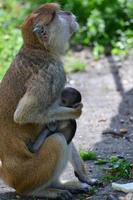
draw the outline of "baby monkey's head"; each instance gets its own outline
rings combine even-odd
[[[68,107],[73,107],[73,108],[78,104],[80,103],[82,99],[81,96],[81,95],[79,91],[75,89],[70,87],[67,87],[62,91],[61,96],[61,105]]]
[[[69,107],[72,108],[76,108],[82,105],[81,102],[81,95],[79,91],[75,89],[70,87],[65,87],[67,88],[64,88],[61,94],[60,102],[61,106]],[[77,120],[71,119],[70,120],[58,121],[58,131],[62,133],[65,137],[68,144],[70,143],[75,134],[77,128],[77,124],[76,121]]]

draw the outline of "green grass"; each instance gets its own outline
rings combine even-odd
[[[97,158],[97,156],[95,152],[91,151],[80,150],[80,156],[84,161],[89,160],[96,160]]]
[[[127,179],[132,178],[132,174],[133,164],[129,161],[125,159],[121,159],[116,156],[112,156],[108,161],[108,165],[110,167],[106,169],[104,169],[104,176],[102,178],[103,181],[106,182],[110,182],[118,180],[122,178]]]
[[[24,4],[22,4],[22,1],[13,0],[1,0],[0,3],[0,61],[1,59],[0,66],[0,79],[2,79],[2,78],[9,66],[13,58],[21,47],[22,43],[21,31],[20,31],[19,27],[21,24],[24,17],[28,11],[29,9],[29,5],[28,3]]]
[[[107,163],[109,161],[102,159],[97,159],[97,161],[95,161],[95,164],[99,165],[103,165]]]
[[[103,176],[101,177],[101,181],[107,183],[111,183],[109,182],[116,181],[122,179],[129,179],[133,178],[133,165],[129,160],[122,158],[120,158],[116,156],[111,156],[110,158],[106,159],[99,159],[95,152],[92,151],[80,150],[80,156],[84,161],[91,160],[96,160],[93,162],[97,165],[101,165],[101,169],[103,170]]]
[[[85,71],[86,65],[84,62],[84,60],[83,62],[80,58],[74,57],[75,56],[71,53],[73,52],[68,52],[67,55],[66,55],[64,60],[65,66],[64,65],[66,73],[75,72],[81,71]]]

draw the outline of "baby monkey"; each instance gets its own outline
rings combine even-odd
[[[30,151],[30,152],[34,153],[38,151],[43,143],[44,143],[45,139],[50,135],[58,132],[63,134],[68,144],[70,143],[75,134],[77,126],[76,120],[72,119],[69,120],[59,121],[58,121],[51,123],[47,124],[46,128],[41,131],[39,135],[34,142],[30,141],[29,142],[28,147]],[[81,104],[81,95],[79,91],[75,89],[70,87],[65,87],[61,94],[60,103],[61,106],[69,107],[73,108],[79,106],[77,105]]]

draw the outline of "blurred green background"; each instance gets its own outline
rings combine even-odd
[[[108,55],[112,54],[119,55],[128,53],[129,49],[133,47],[133,0],[71,0],[57,0],[65,10],[70,10],[76,15],[78,20],[80,24],[80,31],[74,36],[70,45],[81,44],[84,46],[88,46],[92,51],[94,58],[99,58],[103,54]],[[22,44],[21,31],[20,33],[19,26],[23,21],[26,15],[32,10],[42,4],[48,2],[54,2],[50,0],[47,1],[43,0],[0,0],[0,79],[2,78],[8,67],[14,55],[15,55]],[[85,67],[84,64],[77,62],[73,60],[72,69],[74,66],[78,66],[77,70],[81,70]]]

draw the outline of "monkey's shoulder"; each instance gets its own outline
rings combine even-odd
[[[50,77],[54,79],[55,78],[61,79],[59,78],[64,77],[65,77],[65,74],[63,64],[62,62],[51,59],[47,60],[44,60],[44,62],[40,64],[44,65],[41,67],[40,67],[39,71],[42,75],[46,76],[44,75],[52,76]]]
[[[39,51],[29,51],[29,52],[22,49],[19,52],[16,56],[12,64],[11,63],[11,67],[15,68],[18,71],[26,73],[36,74],[42,72],[42,73],[46,73],[50,74],[52,73],[57,74],[61,73],[62,75],[64,72],[63,62],[59,59],[59,58],[46,55],[45,56],[45,52],[43,53]]]

